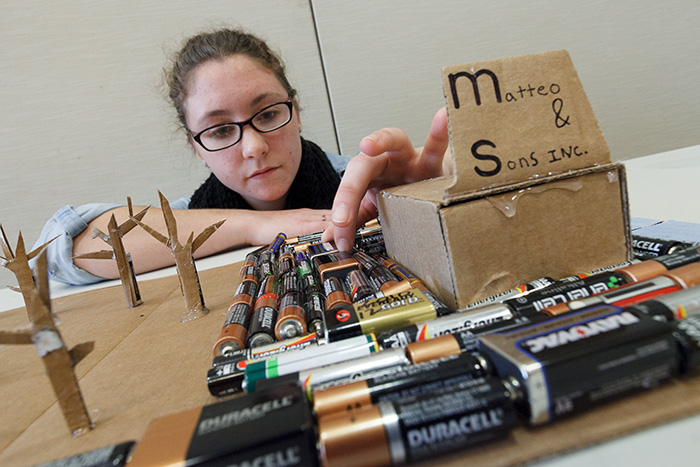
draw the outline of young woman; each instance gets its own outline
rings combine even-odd
[[[287,79],[282,61],[261,39],[242,31],[224,29],[191,37],[176,55],[167,76],[169,96],[196,155],[213,173],[189,198],[182,198],[171,203],[183,241],[193,230],[196,234],[209,225],[222,219],[229,219],[197,252],[198,258],[240,245],[260,245],[269,243],[280,230],[291,236],[325,230],[325,239],[335,238],[339,249],[349,250],[356,227],[376,215],[376,192],[385,187],[441,175],[451,162],[444,156],[448,143],[445,111],[437,112],[424,149],[414,149],[406,134],[398,129],[383,129],[361,140],[359,154],[351,159],[328,153],[301,137],[301,122],[296,92]],[[37,244],[64,233],[49,247],[49,269],[54,279],[69,283],[82,284],[119,276],[114,262],[85,259],[72,260],[71,256],[103,249],[103,241],[92,238],[92,227],[107,232],[107,223],[113,214],[120,223],[128,217],[126,206],[94,204],[75,208],[67,206],[58,211],[47,223]],[[174,264],[170,250],[156,242],[143,229],[134,229],[123,239],[126,250],[131,253],[136,274]],[[151,207],[143,221],[159,231],[165,231],[162,212]]]

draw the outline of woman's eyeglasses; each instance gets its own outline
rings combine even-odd
[[[283,127],[291,121],[293,105],[292,101],[286,101],[273,104],[264,108],[258,112],[249,119],[243,122],[233,122],[216,125],[206,129],[193,136],[194,140],[206,150],[210,152],[219,151],[235,145],[241,140],[243,128],[248,124],[257,131],[261,133],[268,133]]]

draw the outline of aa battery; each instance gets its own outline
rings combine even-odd
[[[673,254],[659,257],[654,259],[628,265],[611,271],[594,274],[577,281],[560,281],[556,284],[531,293],[526,296],[510,299],[504,302],[515,311],[521,314],[535,312],[557,304],[580,299],[599,294],[611,289],[634,282],[639,282],[656,277],[671,270],[700,260],[700,248],[692,248],[679,251]]]
[[[307,330],[307,321],[306,312],[304,308],[304,298],[301,292],[295,291],[290,291],[283,295],[279,305],[279,310],[275,327],[275,336],[279,340],[292,338],[306,334]],[[293,274],[286,274],[290,276]]]
[[[245,303],[235,303],[229,308],[226,320],[219,337],[214,346],[214,357],[224,355],[229,355],[234,352],[245,348],[245,344],[248,332],[252,311],[251,305]]]
[[[251,266],[256,267],[258,264],[259,260],[258,253],[254,252],[252,252],[247,254],[241,267],[240,274],[243,275],[243,271],[247,268]]]
[[[352,303],[350,297],[345,290],[341,281],[336,276],[332,276],[323,281],[324,292],[325,296],[325,306],[327,310],[333,309],[339,306],[345,305],[349,305]]]
[[[257,281],[246,280],[239,283],[238,287],[234,293],[234,297],[232,305],[239,303],[245,303],[249,305],[249,306],[253,306],[256,297],[258,292],[258,285]]]
[[[504,332],[492,333],[479,338],[479,349],[493,364],[497,374],[502,378],[512,377],[518,380],[524,394],[524,403],[521,408],[531,424],[542,424],[564,417],[640,389],[654,387],[677,372],[678,362],[677,345],[672,335],[670,324],[646,315],[608,305],[604,305],[560,316],[541,323]]]
[[[543,289],[555,283],[555,281],[548,277],[543,277],[498,294],[490,296],[466,306],[466,310],[497,302],[502,302],[505,300],[522,296],[534,291]]]
[[[278,233],[274,240],[269,245],[266,251],[269,251],[273,253],[273,254],[277,254],[281,246],[285,243],[286,239],[286,234],[285,234],[281,232],[279,233]]]
[[[280,296],[284,296],[288,293],[295,292],[304,292],[304,286],[303,286],[300,278],[294,269],[285,274],[280,278]]]
[[[383,233],[381,231],[373,233],[359,236],[356,237],[354,246],[358,250],[364,251],[370,254],[386,254],[386,251]]]
[[[363,301],[374,296],[376,289],[372,286],[364,273],[358,269],[350,272],[347,277],[347,284],[350,291],[350,298],[352,302],[356,302]]]
[[[278,260],[278,273],[280,277],[284,277],[284,275],[295,270],[296,264],[295,266],[294,252],[293,248],[288,246],[284,246]]]
[[[393,341],[389,342],[390,347],[405,346],[407,355],[414,364],[420,363],[463,353],[473,353],[478,352],[478,337],[491,333],[513,329],[542,322],[550,319],[547,315],[541,314],[517,316],[513,319],[496,322],[490,325],[457,332],[428,340],[415,342],[406,344],[402,342]]]
[[[261,251],[259,261],[260,277],[264,279],[265,277],[272,276],[277,276],[276,256],[274,252],[270,250],[266,250],[262,252]]]
[[[290,339],[254,348],[248,348],[232,352],[227,356],[219,356],[214,358],[213,365],[207,375],[207,385],[211,394],[217,396],[223,396],[236,393],[241,391],[245,372],[245,367],[252,362],[269,358],[282,353],[300,350],[312,346],[319,345],[318,336],[314,333],[294,339]]]
[[[259,283],[260,272],[257,265],[247,265],[249,266],[242,267],[240,273],[240,281],[243,282],[249,281],[254,282],[257,284]]]
[[[380,333],[399,327],[435,318],[437,314],[435,306],[422,292],[416,289],[410,289],[406,291],[380,298],[368,300],[350,305],[336,305],[329,307],[327,296],[325,319],[328,340],[334,341],[369,333]]]
[[[672,254],[684,249],[694,246],[690,243],[680,242],[675,240],[661,239],[636,235],[632,235],[632,247],[635,258],[642,260],[650,259],[665,255]]]
[[[307,288],[305,308],[307,319],[307,329],[321,335],[325,334],[324,314],[325,312],[325,297],[318,286]]]
[[[255,304],[248,335],[247,347],[255,347],[270,344],[274,342],[274,330],[277,317],[279,302],[278,294],[279,284],[276,277],[272,275],[268,275],[263,280]]]
[[[322,347],[310,347],[302,351],[282,354],[266,360],[251,363],[246,366],[243,387],[248,392],[254,392],[258,381],[263,379],[272,378],[353,359],[363,357],[379,350],[373,335],[349,339],[334,344],[328,344]]]
[[[377,339],[382,348],[399,347],[404,347],[410,343],[432,339],[447,334],[452,334],[460,331],[473,330],[489,326],[504,320],[510,320],[516,316],[511,309],[501,304],[492,304],[457,313],[446,315],[427,321],[402,327],[378,334]]]
[[[487,375],[490,371],[489,366],[483,357],[467,354],[460,354],[415,365],[403,365],[388,373],[345,384],[313,391],[314,410],[318,418],[334,413],[354,410],[381,402],[425,395],[449,387],[456,386],[474,378]],[[385,350],[379,353],[389,352]]]
[[[136,443],[135,440],[121,443],[96,449],[69,457],[34,466],[36,467],[121,467],[125,466]]]
[[[283,384],[293,383],[300,384],[310,396],[315,389],[320,386],[337,384],[351,380],[359,380],[377,374],[381,374],[405,367],[410,363],[404,351],[400,349],[390,349],[373,353],[366,356],[324,366],[301,371],[275,378],[264,379],[257,382],[256,390],[262,390],[268,387]]]
[[[654,310],[658,310],[659,313],[667,313],[669,317],[669,321],[673,319],[681,319],[695,315],[700,314],[700,286],[694,286],[686,289],[655,297],[654,299],[645,301],[636,305],[635,308]]]
[[[700,263],[693,263],[673,269],[661,275],[648,280],[632,283],[589,297],[558,304],[541,310],[550,315],[556,315],[601,304],[612,304],[623,307],[649,300],[657,296],[675,292],[684,288],[700,284]]]
[[[412,287],[424,291],[428,290],[421,279],[420,279],[402,265],[392,260],[383,257],[379,255],[375,255],[379,261],[393,273],[399,279],[408,281]]]
[[[476,378],[451,390],[419,397],[384,402],[342,415],[334,415],[320,418],[318,424],[322,462],[327,466],[384,466],[432,460],[445,453],[473,446],[480,446],[487,442],[505,438],[518,421],[511,399],[511,393],[501,380],[494,378]]]
[[[679,370],[681,374],[685,374],[697,367],[700,366],[700,315],[693,315],[671,324],[674,337],[679,347],[680,355]]]

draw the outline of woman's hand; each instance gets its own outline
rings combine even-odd
[[[348,251],[353,247],[356,228],[377,216],[377,205],[376,196],[379,191],[385,188],[440,176],[451,172],[451,158],[447,151],[449,143],[446,109],[442,108],[434,116],[430,131],[423,148],[414,148],[406,133],[399,128],[386,128],[373,133],[362,140],[359,145],[362,152],[352,158],[348,165],[335,197],[332,212],[332,225],[324,232],[323,241],[334,238],[338,248],[343,251]]]

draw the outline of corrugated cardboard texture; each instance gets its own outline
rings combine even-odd
[[[455,178],[453,185],[446,191],[446,198],[466,192],[508,184],[541,176],[610,162],[610,153],[569,55],[565,50],[453,66],[443,67],[443,88],[447,103],[451,147],[454,157]]]
[[[199,407],[217,401],[208,392],[205,381],[206,373],[211,364],[211,348],[220,330],[236,284],[240,264],[200,272],[202,287],[211,312],[202,319],[180,324],[182,298],[176,276],[140,283],[145,303],[134,309],[125,309],[121,286],[55,299],[52,307],[60,319],[61,332],[69,345],[95,339],[95,349],[75,369],[96,427],[81,437],[71,438],[33,346],[3,346],[0,351],[3,366],[0,375],[0,407],[2,415],[0,426],[0,466],[26,466],[129,440],[140,440],[148,423],[154,418]],[[438,459],[441,465],[515,465],[585,446],[654,425],[700,412],[700,398],[688,396],[700,392],[700,375],[696,374],[691,378],[677,380],[658,388],[548,426],[535,429],[519,426],[508,441]],[[0,314],[0,329],[14,329],[26,323],[26,311],[20,309]]]
[[[629,242],[626,184],[623,165],[613,164],[603,167],[583,169],[574,176],[552,176],[547,183],[520,185],[514,190],[476,198],[442,207],[438,202],[421,199],[426,190],[414,190],[417,184],[387,190],[378,198],[387,250],[390,256],[414,272],[452,309],[460,308],[486,297],[547,275],[555,279],[628,260]]]

